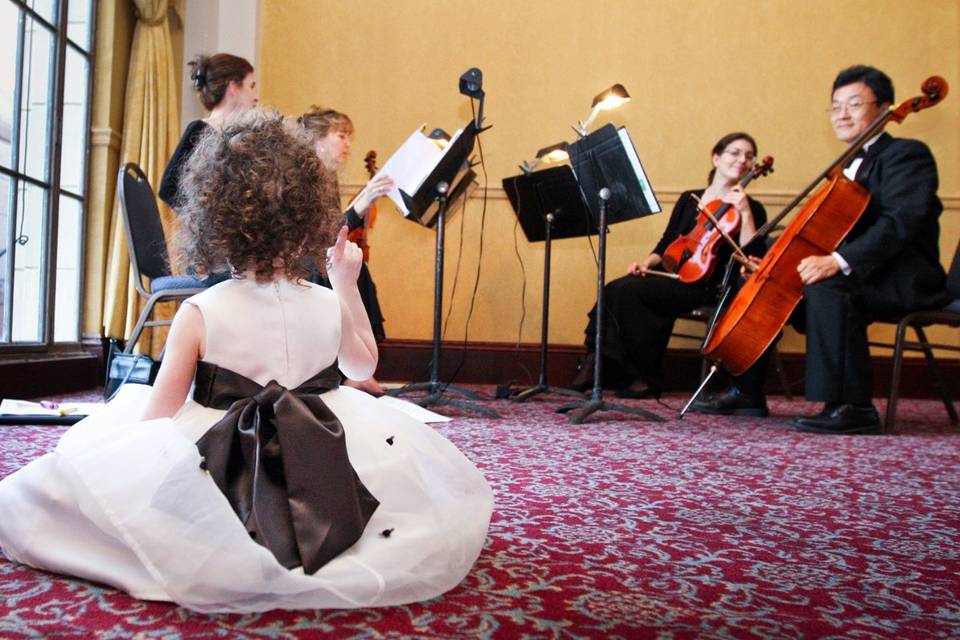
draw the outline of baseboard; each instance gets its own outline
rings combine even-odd
[[[445,343],[441,351],[439,380],[483,384],[509,384],[517,388],[537,384],[539,375],[540,349],[539,344],[516,344],[472,342],[464,350],[463,343]],[[432,342],[419,340],[386,340],[380,346],[380,362],[377,374],[381,380],[429,381],[432,352]],[[664,384],[667,391],[693,391],[700,382],[702,360],[698,352],[691,349],[670,349],[666,355]],[[569,384],[584,348],[574,345],[549,345],[547,353],[547,382],[557,386]],[[900,397],[939,398],[923,358],[904,358]],[[803,353],[782,353],[781,360],[793,394],[802,397],[804,389],[805,358]],[[888,395],[892,370],[892,356],[874,356],[874,396],[881,397]],[[944,382],[955,397],[960,398],[960,361],[956,358],[942,358],[938,361]],[[779,379],[772,367],[766,379],[768,392],[782,393]]]
[[[36,398],[95,388],[103,382],[103,344],[98,338],[84,341],[83,352],[42,357],[0,360],[0,396],[14,398]],[[481,342],[470,342],[464,350],[463,343],[446,343],[441,350],[439,380],[473,384],[502,384],[520,388],[538,383],[540,367],[540,345]],[[423,340],[387,340],[380,345],[380,362],[377,374],[382,380],[429,381],[433,344]],[[693,391],[700,380],[701,360],[697,350],[675,349],[667,352],[665,387],[666,391]],[[557,386],[569,384],[584,348],[574,345],[549,345],[547,355],[547,382]],[[923,358],[905,358],[900,393],[900,397],[939,398]],[[804,356],[800,353],[782,353],[781,359],[793,393],[802,397],[805,366]],[[893,359],[888,356],[874,356],[875,397],[888,396]],[[955,397],[960,398],[960,359],[942,357],[939,361],[943,382]],[[777,376],[772,369],[767,377],[768,392],[782,393]]]
[[[24,399],[40,398],[96,388],[103,384],[103,348],[101,339],[84,340],[81,351],[36,355],[18,354],[14,357],[0,359],[0,397]]]

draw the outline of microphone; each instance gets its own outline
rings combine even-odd
[[[603,187],[599,192],[599,198],[605,202],[610,200],[612,194],[609,188]]]

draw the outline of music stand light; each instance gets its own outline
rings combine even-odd
[[[541,149],[536,153],[536,158],[547,164],[557,163],[569,160],[568,143],[561,142]]]
[[[630,96],[625,88],[622,84],[617,83],[597,95],[593,100],[591,112],[586,121],[579,121],[578,125],[575,129],[581,138],[586,136],[589,127],[601,111],[614,109],[622,105],[630,100]]]
[[[451,137],[446,131],[441,128],[434,128],[428,135],[427,137],[432,140],[439,148],[443,149],[449,144]]]
[[[564,142],[560,142],[541,149],[537,153],[533,162],[523,161],[519,166],[525,175],[529,175],[541,164],[553,164],[569,160],[568,143]]]

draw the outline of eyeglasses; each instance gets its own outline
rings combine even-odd
[[[847,112],[854,114],[859,114],[868,104],[879,104],[879,101],[865,101],[860,98],[853,98],[844,103],[838,102],[833,102],[830,107],[825,111],[832,115],[839,115],[846,108]]]
[[[756,155],[752,152],[744,152],[738,149],[729,149],[722,152],[726,155],[728,155],[733,158],[740,158],[742,155],[749,162],[754,162]]]

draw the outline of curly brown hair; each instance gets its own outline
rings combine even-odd
[[[221,129],[212,127],[201,137],[184,168],[181,184],[183,199],[178,243],[185,262],[200,276],[229,268],[235,275],[252,270],[258,282],[270,281],[278,271],[293,280],[308,276],[310,262],[322,268],[324,251],[334,241],[341,218],[336,186],[336,176],[324,168],[314,151],[310,136],[275,111],[257,108],[231,117]]]

